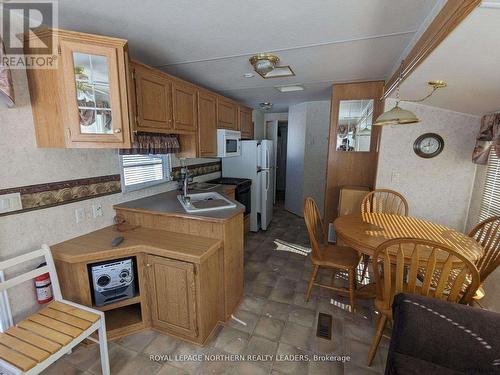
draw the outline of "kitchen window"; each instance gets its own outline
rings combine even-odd
[[[493,149],[492,149],[490,153],[487,169],[486,179],[484,189],[480,213],[480,222],[491,217],[500,215],[500,159]]]
[[[145,188],[151,186],[171,181],[170,174],[171,170],[170,155],[120,155],[121,173],[121,179],[122,191],[127,192]]]

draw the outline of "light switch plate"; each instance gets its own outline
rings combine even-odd
[[[0,213],[4,213],[21,210],[22,208],[21,194],[19,193],[12,193],[8,194],[0,195]]]

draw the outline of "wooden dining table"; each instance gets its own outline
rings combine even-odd
[[[338,217],[334,222],[334,226],[338,240],[339,239],[348,246],[366,255],[373,256],[376,248],[385,241],[392,239],[408,237],[433,241],[450,247],[474,263],[483,255],[483,248],[472,238],[458,231],[442,225],[409,216],[405,216],[390,214],[368,213],[354,214]]]
[[[377,247],[387,240],[399,238],[415,238],[433,241],[450,247],[474,263],[483,255],[483,249],[477,241],[458,231],[442,225],[413,217],[390,214],[370,213],[361,214],[352,214],[338,217],[333,224],[335,229],[338,242],[354,249],[361,253],[372,257]],[[360,290],[359,297],[368,297],[373,296],[374,289],[373,286]],[[445,253],[436,255],[437,264],[446,260]],[[425,251],[420,255],[425,259]]]

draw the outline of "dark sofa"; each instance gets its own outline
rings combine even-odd
[[[400,294],[395,297],[393,305],[394,326],[389,349],[385,375],[427,375],[500,374],[500,314],[481,309],[448,302],[432,298],[406,294]]]

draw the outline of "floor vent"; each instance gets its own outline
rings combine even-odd
[[[326,339],[331,340],[332,328],[332,315],[323,313],[319,313],[318,318],[317,330],[316,334],[318,338],[319,337]]]

